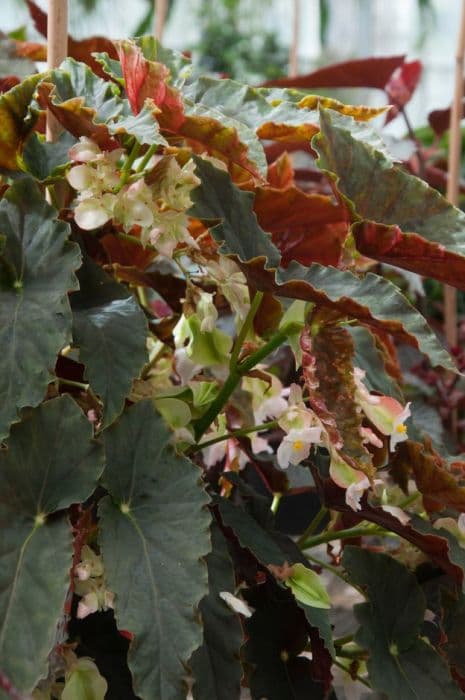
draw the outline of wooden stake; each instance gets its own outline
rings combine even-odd
[[[296,77],[298,73],[298,56],[299,40],[300,18],[300,0],[293,0],[292,37],[289,52],[289,58],[288,77]]]
[[[68,0],[48,0],[47,37],[47,64],[49,69],[53,69],[60,65],[67,55],[68,43]],[[49,110],[47,114],[46,137],[47,141],[55,141],[61,130],[61,126],[54,116]]]
[[[154,14],[155,16],[154,29],[154,33],[157,40],[161,43],[162,41],[165,26],[168,9],[168,0],[154,0],[155,4]]]
[[[447,199],[455,206],[459,204],[459,186],[461,151],[461,127],[465,55],[465,0],[462,0],[461,20],[455,60],[455,77],[454,94],[451,112],[449,137]],[[456,347],[458,343],[457,290],[445,284],[444,291],[444,312],[445,334],[449,347]]]

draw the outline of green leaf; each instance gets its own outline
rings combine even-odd
[[[125,102],[128,106],[127,114],[119,118],[113,122],[108,122],[108,130],[113,135],[127,134],[133,136],[140,144],[155,145],[155,144],[167,146],[168,144],[165,138],[160,134],[158,122],[155,117],[157,109],[146,102],[139,114],[135,116],[130,112],[129,103]]]
[[[193,654],[190,664],[195,680],[193,691],[194,700],[238,700],[240,693],[240,683],[242,672],[239,660],[239,655],[242,638],[242,629],[237,615],[230,610],[218,595],[225,591],[235,594],[235,577],[225,540],[218,527],[212,523],[212,551],[206,558],[209,582],[209,592],[200,605],[204,631],[203,645]]]
[[[451,677],[447,664],[437,651],[420,637],[426,603],[423,593],[414,576],[401,564],[387,555],[374,553],[355,547],[345,547],[343,559],[343,564],[349,574],[351,581],[365,590],[369,602],[356,605],[354,609],[355,615],[361,626],[355,637],[356,642],[369,651],[370,655],[367,666],[373,688],[384,693],[392,700],[417,700],[426,696],[430,700],[459,700],[463,695]]]
[[[70,58],[66,58],[57,70],[52,71],[50,80],[55,86],[53,101],[57,104],[76,98],[81,99],[87,107],[94,109],[98,117],[98,121],[104,122],[120,113],[123,107],[123,102],[119,97],[120,90],[114,83],[102,79],[95,75],[88,65]]]
[[[362,327],[346,327],[351,335],[354,343],[355,349],[354,366],[361,368],[366,372],[365,383],[370,391],[377,391],[385,395],[391,396],[403,403],[404,399],[399,387],[393,378],[387,373],[382,353],[378,348],[376,344],[374,335],[366,328]]]
[[[196,172],[201,181],[201,185],[191,192],[191,198],[194,203],[188,214],[199,219],[211,228],[211,232],[216,240],[223,243],[221,249],[223,253],[232,253],[237,255],[243,260],[250,260],[257,257],[265,256],[270,267],[279,265],[280,254],[273,244],[270,236],[263,231],[258,224],[253,208],[253,195],[242,191],[234,185],[228,173],[222,171],[201,158],[195,156]]]
[[[26,142],[22,155],[24,163],[29,173],[42,182],[59,174],[60,172],[70,161],[68,153],[70,148],[77,142],[73,136],[64,130],[56,142],[46,142],[35,132],[32,133]]]
[[[170,434],[150,401],[141,401],[125,412],[119,421],[104,433],[107,462],[103,483],[110,494],[99,505],[102,550],[107,586],[116,593],[115,612],[119,628],[127,630],[135,635],[129,651],[129,666],[133,675],[135,693],[143,700],[185,700],[182,684],[184,665],[201,642],[201,630],[194,610],[206,592],[207,567],[199,560],[209,551],[208,525],[209,517],[205,509],[208,499],[199,481],[201,473],[190,461],[176,455],[169,444]]]
[[[70,672],[66,674],[66,682],[61,695],[61,700],[104,700],[108,687],[106,680],[100,674],[97,666],[91,659],[83,657],[79,659]]]
[[[146,340],[147,334],[147,324],[144,314],[132,294],[122,285],[113,280],[90,258],[86,256],[84,263],[78,274],[81,290],[71,296],[71,302],[73,314],[73,341],[79,347],[80,359],[86,368],[86,376],[94,392],[100,396],[104,406],[104,425],[109,425],[121,412],[125,399],[130,393],[133,379],[137,378],[147,360]]]
[[[321,109],[321,132],[312,142],[320,156],[318,165],[336,181],[338,189],[353,210],[356,219],[364,221],[354,226],[353,230],[358,249],[367,256],[435,278],[465,289],[465,214],[453,206],[434,189],[430,187],[422,180],[409,174],[403,169],[394,165],[388,157],[369,141],[372,133],[370,129],[334,112]],[[385,226],[372,226],[371,221]]]
[[[92,440],[92,426],[72,399],[66,395],[47,402],[27,413],[22,422],[13,426],[7,448],[0,451],[0,469],[2,488],[0,494],[0,526],[2,533],[0,548],[0,668],[21,692],[29,693],[40,678],[46,675],[47,657],[55,642],[56,628],[61,616],[69,584],[69,573],[72,557],[71,534],[70,527],[64,514],[49,519],[49,515],[88,498],[94,489],[103,467],[102,447]]]
[[[67,293],[77,288],[77,280],[73,272],[81,265],[79,247],[67,241],[70,230],[69,224],[56,220],[56,211],[49,206],[32,180],[25,178],[15,182],[8,190],[0,204],[0,232],[6,238],[0,253],[0,344],[3,350],[0,360],[0,437],[6,436],[10,424],[18,418],[18,410],[26,406],[35,406],[43,399],[58,353],[71,340],[71,317]]]
[[[325,587],[322,582],[320,576],[300,562],[292,566],[293,571],[292,576],[284,581],[285,585],[289,587],[298,601],[304,603],[304,605],[316,608],[327,609],[331,607],[330,599]]]

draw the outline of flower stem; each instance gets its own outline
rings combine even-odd
[[[300,544],[300,548],[304,550],[314,547],[318,545],[340,539],[348,539],[371,535],[384,535],[388,534],[388,531],[381,527],[371,524],[363,525],[347,529],[343,529],[338,531],[330,531],[324,532],[309,538]]]
[[[254,432],[269,430],[278,426],[277,421],[270,421],[256,426],[252,426],[235,430],[216,437],[197,445],[191,446],[191,449],[186,452],[188,453],[193,451],[197,451],[204,448],[222,441],[237,437],[245,436]]]
[[[131,172],[131,167],[133,163],[138,156],[140,149],[140,145],[136,140],[121,170],[120,182],[115,191],[120,191],[127,182],[130,176]]]
[[[137,174],[138,173],[144,172],[143,171],[147,165],[150,159],[155,153],[159,145],[157,144],[152,144],[148,149],[143,157],[136,170]]]
[[[353,679],[355,678],[358,681],[371,690],[371,686],[368,681],[367,681],[359,675],[357,674],[353,674],[349,671],[347,667],[336,659],[333,659],[333,663],[344,671]]]
[[[196,442],[198,442],[227,402],[243,376],[286,341],[289,333],[292,333],[294,324],[290,324],[275,334],[271,339],[255,352],[247,357],[241,362],[231,369],[229,375],[220,391],[205,413],[195,422],[194,427]]]
[[[281,499],[283,494],[280,492],[274,492],[273,495],[273,499],[270,508],[271,512],[275,515],[277,513]]]
[[[249,310],[234,344],[231,355],[230,364],[230,369],[233,369],[237,365],[237,361],[243,344],[252,325],[255,316],[263,298],[264,293],[260,291],[257,291],[251,303]]]
[[[69,386],[78,388],[84,391],[88,391],[89,387],[89,384],[84,383],[77,381],[59,377],[55,379],[61,384],[67,385]]]
[[[343,646],[353,641],[354,637],[354,634],[349,634],[334,640],[334,646]]]
[[[300,547],[306,542],[307,538],[311,536],[317,529],[328,512],[328,510],[325,506],[321,506],[320,510],[312,520],[306,529],[298,539],[296,544]]]

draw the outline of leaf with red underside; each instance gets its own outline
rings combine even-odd
[[[179,91],[168,84],[170,73],[169,69],[161,63],[146,59],[141,48],[134,41],[124,40],[115,43],[122,69],[128,98],[132,110],[136,115],[141,110],[147,98],[152,99],[161,112],[158,117],[161,127],[170,131],[176,132],[185,120],[184,108]]]
[[[76,40],[72,37],[68,35],[68,44],[67,55],[78,61],[84,62],[91,68],[94,73],[100,77],[108,79],[100,64],[95,59],[92,55],[93,52],[107,52],[111,58],[117,59],[117,55],[112,41],[106,37],[100,36],[95,36],[82,40]],[[36,3],[31,0],[26,0],[29,10],[30,15],[33,20],[36,30],[47,39],[47,13],[42,10]],[[26,55],[33,60],[46,61],[46,46],[42,46],[38,44],[31,44],[28,42],[18,42],[18,49],[21,53],[18,55]]]
[[[393,106],[389,112],[386,119],[386,123],[392,120],[398,113],[410,100],[419,82],[422,72],[422,63],[418,60],[406,62],[395,71],[385,86],[385,90],[389,101]]]
[[[450,106],[449,108],[434,110],[428,114],[428,122],[433,129],[437,136],[440,136],[446,131],[450,128],[451,110]],[[462,106],[462,118],[465,118],[465,102]]]
[[[136,242],[120,239],[110,233],[100,238],[100,242],[107,254],[108,258],[111,263],[117,263],[123,266],[134,266],[143,271],[153,260],[157,256],[157,252],[152,249],[143,247]]]
[[[287,151],[283,151],[268,167],[267,179],[270,186],[277,189],[285,189],[294,185],[294,171],[292,161]]]
[[[350,208],[354,220],[358,222],[353,228],[357,245],[363,254],[424,275],[429,275],[454,286],[465,289],[465,214],[453,206],[435,190],[395,165],[375,144],[367,142],[372,132],[364,126],[331,111],[321,110],[321,133],[314,139],[313,144],[320,156],[318,164],[335,182],[338,190]]]
[[[343,451],[345,460],[350,461],[353,467],[360,470],[369,476],[373,476],[373,468],[371,456],[362,441],[361,430],[362,424],[361,415],[354,400],[355,388],[353,369],[355,350],[353,341],[349,331],[342,327],[337,322],[339,318],[328,319],[328,314],[313,314],[312,321],[321,329],[312,337],[312,352],[315,359],[315,377],[318,382],[317,392],[323,397],[325,405],[333,417],[343,444]],[[308,345],[309,335],[306,340]]]
[[[374,57],[352,60],[327,66],[308,74],[291,78],[281,78],[265,82],[265,86],[287,87],[303,89],[310,89],[324,87],[366,87],[383,89],[394,71],[402,65],[405,57],[402,55],[386,57]]]
[[[344,241],[348,232],[348,224],[345,218],[345,210],[343,206],[335,203],[333,198],[316,194],[307,194],[293,186],[281,191],[274,187],[258,188],[255,193],[254,210],[260,224],[264,230],[271,232],[273,241],[281,253],[283,266],[287,266],[292,259],[306,265],[316,262],[326,265],[338,266]]]
[[[446,508],[451,508],[460,512],[465,512],[465,488],[459,485],[458,481],[448,469],[446,461],[430,446],[411,441],[399,444],[391,464],[394,470],[404,472],[413,472],[418,489],[423,496],[423,502],[425,507],[429,512],[440,511]]]

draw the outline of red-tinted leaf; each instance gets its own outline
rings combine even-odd
[[[282,254],[282,264],[286,267],[292,259],[306,265],[316,262],[326,265],[338,266],[344,241],[348,231],[348,224],[345,218],[344,207],[335,203],[331,197],[305,193],[293,186],[281,191],[273,187],[257,188],[254,204],[254,209],[261,227],[272,234],[273,241]]]
[[[392,120],[398,113],[410,100],[419,82],[422,72],[422,63],[418,60],[406,62],[394,72],[385,87],[386,94],[393,106],[386,118],[386,123]]]
[[[106,252],[110,262],[119,264],[123,266],[134,266],[143,271],[150,264],[157,254],[155,250],[149,248],[145,248],[135,242],[120,239],[110,233],[100,238],[100,242]]]
[[[458,481],[448,469],[446,461],[429,445],[424,446],[416,442],[408,441],[398,445],[393,461],[393,470],[408,470],[413,472],[418,489],[423,494],[423,503],[428,511],[439,511],[445,508],[452,508],[460,512],[465,512],[465,488],[459,485]]]
[[[451,108],[447,108],[434,110],[428,114],[428,122],[435,132],[437,136],[441,136],[444,132],[448,130],[450,126]],[[465,118],[465,103],[463,103],[462,110],[462,118]]]
[[[328,87],[367,87],[383,89],[394,71],[403,64],[405,56],[401,55],[396,56],[363,58],[330,65],[308,74],[291,78],[282,78],[269,81],[263,85],[270,87],[274,86],[279,87],[311,88]]]
[[[292,161],[287,151],[283,151],[268,167],[267,179],[271,187],[278,189],[282,189],[294,186],[294,171]]]
[[[19,78],[13,75],[9,75],[4,77],[0,79],[0,93],[6,92],[17,85],[21,82]]]

